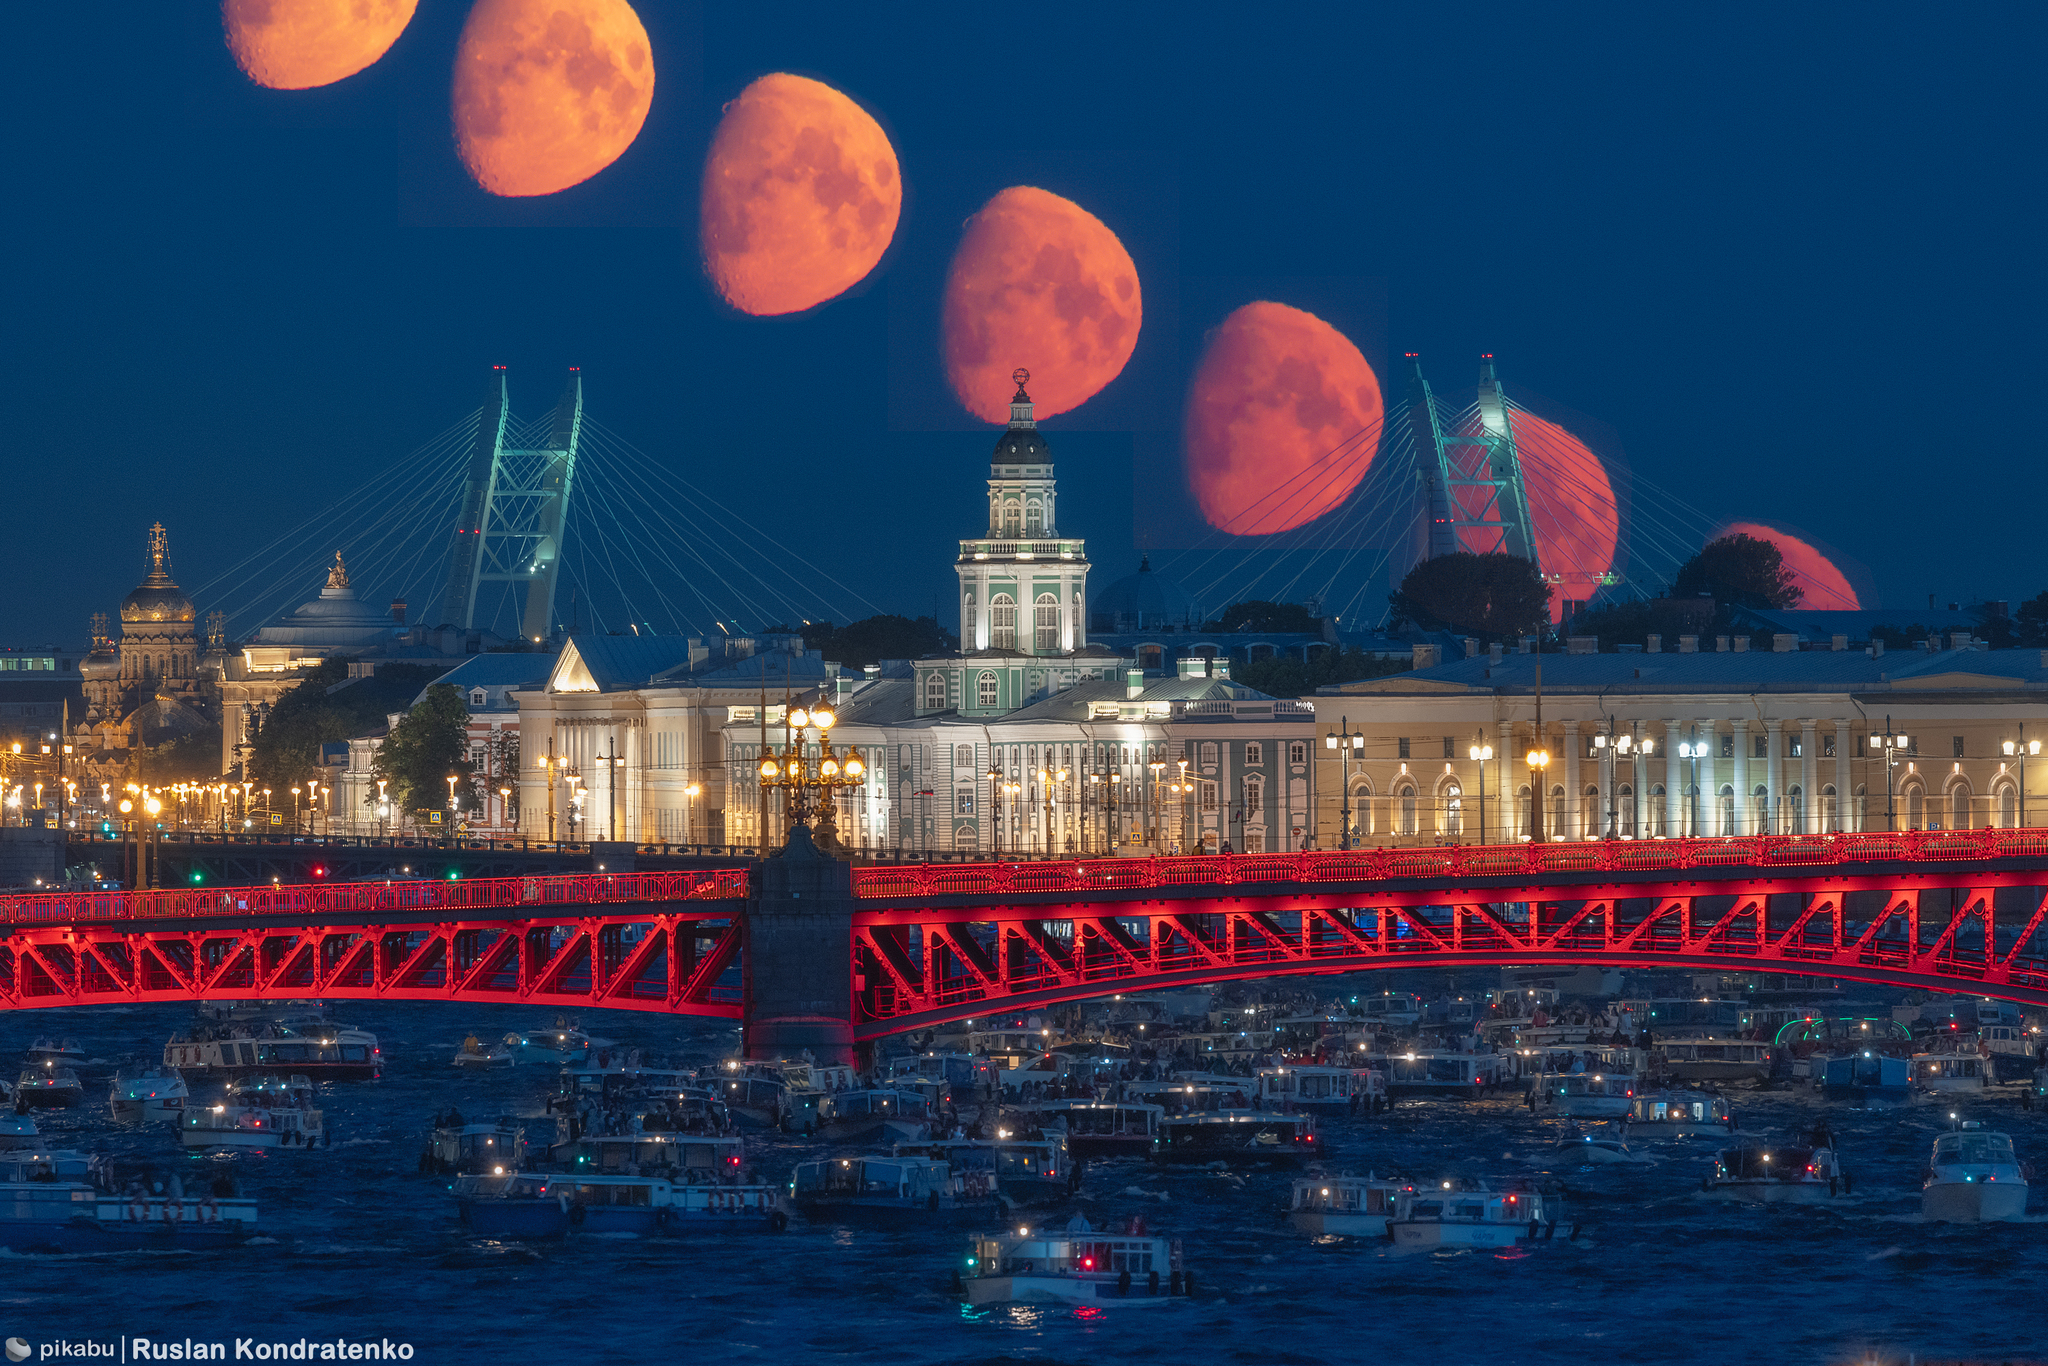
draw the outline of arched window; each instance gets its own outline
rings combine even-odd
[[[1014,650],[1016,646],[1017,619],[1015,601],[1007,594],[998,594],[991,601],[991,647],[1002,650]]]
[[[1635,839],[1637,827],[1634,790],[1631,784],[1622,784],[1617,787],[1615,798],[1617,833],[1622,838]]]
[[[1925,797],[1924,788],[1917,782],[1908,786],[1904,794],[1904,800],[1906,819],[1905,828],[1909,830],[1921,830],[1925,828]]]
[[[1025,512],[1025,526],[1027,535],[1034,537],[1040,534],[1043,528],[1043,508],[1039,501],[1033,500],[1027,504]]]
[[[1949,828],[1953,830],[1965,830],[1971,828],[1971,790],[1966,782],[1956,782],[1950,789],[1949,795],[1950,815]]]
[[[1750,832],[1758,834],[1770,833],[1771,828],[1769,813],[1769,794],[1766,786],[1759,784],[1754,787],[1751,796]]]
[[[1588,785],[1581,797],[1581,822],[1580,829],[1582,838],[1596,838],[1605,833],[1604,814],[1601,810],[1598,786]]]
[[[1667,793],[1663,785],[1657,784],[1650,789],[1648,816],[1648,833],[1651,838],[1664,838],[1667,834]]]
[[[1550,818],[1548,834],[1551,839],[1563,839],[1567,832],[1567,796],[1565,788],[1561,785],[1554,785],[1551,791]]]
[[[1736,834],[1735,821],[1735,797],[1732,785],[1723,784],[1718,795],[1718,809],[1715,834],[1724,837]]]
[[[1821,828],[1823,833],[1833,834],[1841,832],[1839,795],[1832,783],[1823,787],[1821,795]]]
[[[1397,820],[1395,834],[1413,836],[1418,831],[1418,816],[1416,790],[1412,783],[1403,781],[1396,789]]]
[[[2013,828],[2017,826],[2017,789],[2010,783],[2004,783],[1999,786],[1997,794],[1998,825],[2003,828]]]
[[[1359,776],[1353,780],[1350,791],[1351,818],[1354,836],[1370,836],[1376,829],[1373,817],[1373,802],[1374,790],[1369,777]]]
[[[1787,788],[1783,811],[1783,827],[1779,833],[1790,834],[1804,834],[1804,797],[1803,788],[1797,784]]]
[[[1442,833],[1449,836],[1462,835],[1462,787],[1454,780],[1440,786],[1439,797],[1443,815]]]
[[[925,709],[930,710],[944,709],[947,698],[947,686],[945,676],[936,670],[927,675],[925,683]]]
[[[998,687],[996,673],[989,671],[984,671],[979,675],[977,687],[978,706],[983,709],[992,709],[998,706]]]
[[[1059,614],[1057,596],[1050,594],[1040,594],[1036,600],[1034,609],[1035,629],[1035,650],[1041,654],[1056,651],[1059,647]]]
[[[1534,814],[1532,808],[1532,789],[1525,783],[1516,790],[1516,827],[1514,833],[1516,837],[1526,839],[1531,837],[1534,826]]]
[[[1861,833],[1867,829],[1867,787],[1860,784],[1855,789],[1853,814],[1854,832]]]

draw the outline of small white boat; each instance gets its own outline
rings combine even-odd
[[[1852,1183],[1831,1146],[1743,1145],[1718,1151],[1711,1172],[1701,1180],[1703,1190],[1744,1201],[1762,1203],[1823,1203],[1851,1191]]]
[[[1653,1066],[1675,1080],[1690,1082],[1703,1081],[1768,1080],[1772,1071],[1773,1051],[1770,1044],[1708,1037],[1660,1039],[1651,1051]]]
[[[15,1085],[15,1102],[17,1110],[29,1108],[71,1108],[83,1097],[83,1087],[74,1071],[50,1059],[23,1069]]]
[[[502,1042],[485,1045],[473,1034],[466,1037],[453,1059],[453,1066],[482,1069],[513,1066],[517,1058],[512,1045]]]
[[[117,1072],[111,1086],[109,1101],[113,1117],[117,1123],[133,1125],[160,1123],[177,1124],[181,1118],[184,1104],[189,1094],[186,1084],[176,1069],[154,1064],[145,1064],[138,1067],[124,1067]]]
[[[1363,1178],[1352,1176],[1330,1177],[1304,1177],[1294,1180],[1288,1219],[1298,1231],[1320,1236],[1385,1237],[1399,1194],[1413,1191],[1413,1184],[1392,1178],[1369,1177]]]
[[[1537,1079],[1539,1094],[1550,1108],[1566,1116],[1590,1118],[1611,1118],[1630,1113],[1636,1090],[1636,1079],[1632,1074],[1584,1073],[1546,1074]]]
[[[1368,1055],[1367,1060],[1373,1070],[1384,1072],[1389,1093],[1394,1096],[1434,1095],[1456,1099],[1479,1096],[1489,1087],[1505,1084],[1513,1060],[1504,1054],[1418,1051],[1387,1055]]]
[[[1034,1231],[1025,1226],[1001,1235],[972,1234],[961,1282],[967,1305],[1036,1304],[1083,1306],[1091,1308],[1157,1308],[1184,1302],[1193,1288],[1183,1266],[1180,1242],[1149,1234],[1139,1219],[1124,1233],[1094,1229],[1078,1215],[1062,1229]]]
[[[1911,1082],[1916,1090],[1938,1094],[1961,1092],[1981,1093],[1992,1079],[1993,1063],[1976,1052],[1963,1053],[1914,1054],[1911,1060]]]
[[[559,1015],[553,1026],[532,1031],[508,1033],[500,1043],[518,1059],[560,1065],[582,1062],[596,1052],[615,1047],[614,1041],[589,1035],[580,1028],[580,1022]]]
[[[75,1038],[56,1038],[48,1036],[40,1036],[31,1044],[27,1055],[30,1062],[38,1065],[47,1062],[63,1065],[81,1063],[85,1058],[85,1051]]]
[[[1261,1069],[1256,1078],[1258,1102],[1269,1109],[1289,1108],[1334,1115],[1370,1113],[1384,1105],[1388,1093],[1385,1074],[1374,1069],[1303,1064]]]
[[[1576,1166],[1617,1165],[1648,1165],[1654,1161],[1646,1154],[1632,1152],[1624,1139],[1602,1135],[1582,1134],[1567,1134],[1551,1148],[1551,1161]]]
[[[2024,1217],[2030,1188],[2026,1171],[2017,1159],[2009,1135],[1982,1130],[1980,1123],[1972,1121],[1936,1138],[1923,1185],[1922,1210],[1925,1218],[1955,1222],[1990,1221],[2017,1221]]]
[[[1693,1090],[1661,1091],[1638,1093],[1630,1102],[1628,1131],[1631,1135],[1670,1138],[1720,1137],[1734,1131],[1734,1116],[1725,1099],[1711,1093]]]
[[[275,1092],[254,1091],[242,1095],[230,1090],[219,1103],[185,1107],[179,1127],[180,1142],[188,1149],[252,1149],[309,1148],[320,1144],[325,1137],[322,1112],[308,1103],[308,1098],[285,1088]],[[305,1084],[310,1093],[310,1084],[303,1078],[291,1079]],[[246,1079],[252,1082],[275,1079]]]
[[[1554,1236],[1560,1211],[1537,1190],[1492,1191],[1481,1182],[1469,1181],[1461,1183],[1445,1181],[1436,1188],[1403,1189],[1388,1228],[1397,1247],[1504,1247]]]
[[[11,1151],[23,1149],[35,1149],[41,1145],[42,1139],[32,1117],[28,1113],[9,1110],[0,1110],[0,1151]]]

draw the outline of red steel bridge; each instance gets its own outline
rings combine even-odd
[[[268,997],[392,998],[637,1009],[751,1020],[792,965],[823,964],[837,974],[853,1042],[935,1023],[1105,994],[1238,979],[1404,967],[1594,965],[1685,970],[1787,972],[2048,1004],[2048,831],[1995,831],[1392,848],[1345,852],[856,866],[829,863],[841,892],[789,892],[766,860],[741,869],[0,897],[0,1008]],[[809,986],[803,1009],[831,1019],[841,1010],[829,987]]]

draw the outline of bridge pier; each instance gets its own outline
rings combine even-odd
[[[743,1041],[746,1057],[768,1059],[794,1056],[806,1050],[821,1064],[854,1063],[852,971],[850,949],[855,908],[851,866],[817,848],[807,827],[795,825],[784,849],[757,864],[743,930]]]

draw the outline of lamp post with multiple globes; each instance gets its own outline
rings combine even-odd
[[[829,733],[837,718],[828,706],[785,707],[786,744],[779,750],[770,749],[759,763],[760,786],[784,792],[788,826],[817,826],[819,843],[830,847],[839,843],[833,825],[833,804],[838,790],[859,788],[865,784],[866,764],[851,747],[843,756],[835,752]],[[808,732],[817,731],[817,756],[811,757]]]
[[[1486,843],[1487,833],[1485,772],[1485,764],[1494,758],[1494,751],[1492,747],[1483,743],[1477,743],[1468,748],[1469,759],[1477,765],[1479,777],[1479,810],[1480,822],[1479,841],[1482,845]]]
[[[2025,800],[2026,796],[2025,766],[2028,756],[2038,756],[2041,752],[2041,741],[2037,739],[2032,741],[2025,741],[2022,726],[2019,740],[2005,740],[2001,746],[2003,754],[2010,758],[2017,757],[2019,765],[2019,774],[2017,800],[2017,814],[2018,828],[2026,828]]]
[[[1545,802],[1544,781],[1551,758],[1550,753],[1539,744],[1528,751],[1525,757],[1530,771],[1531,792],[1530,831],[1527,837],[1538,841],[1542,839]]]

